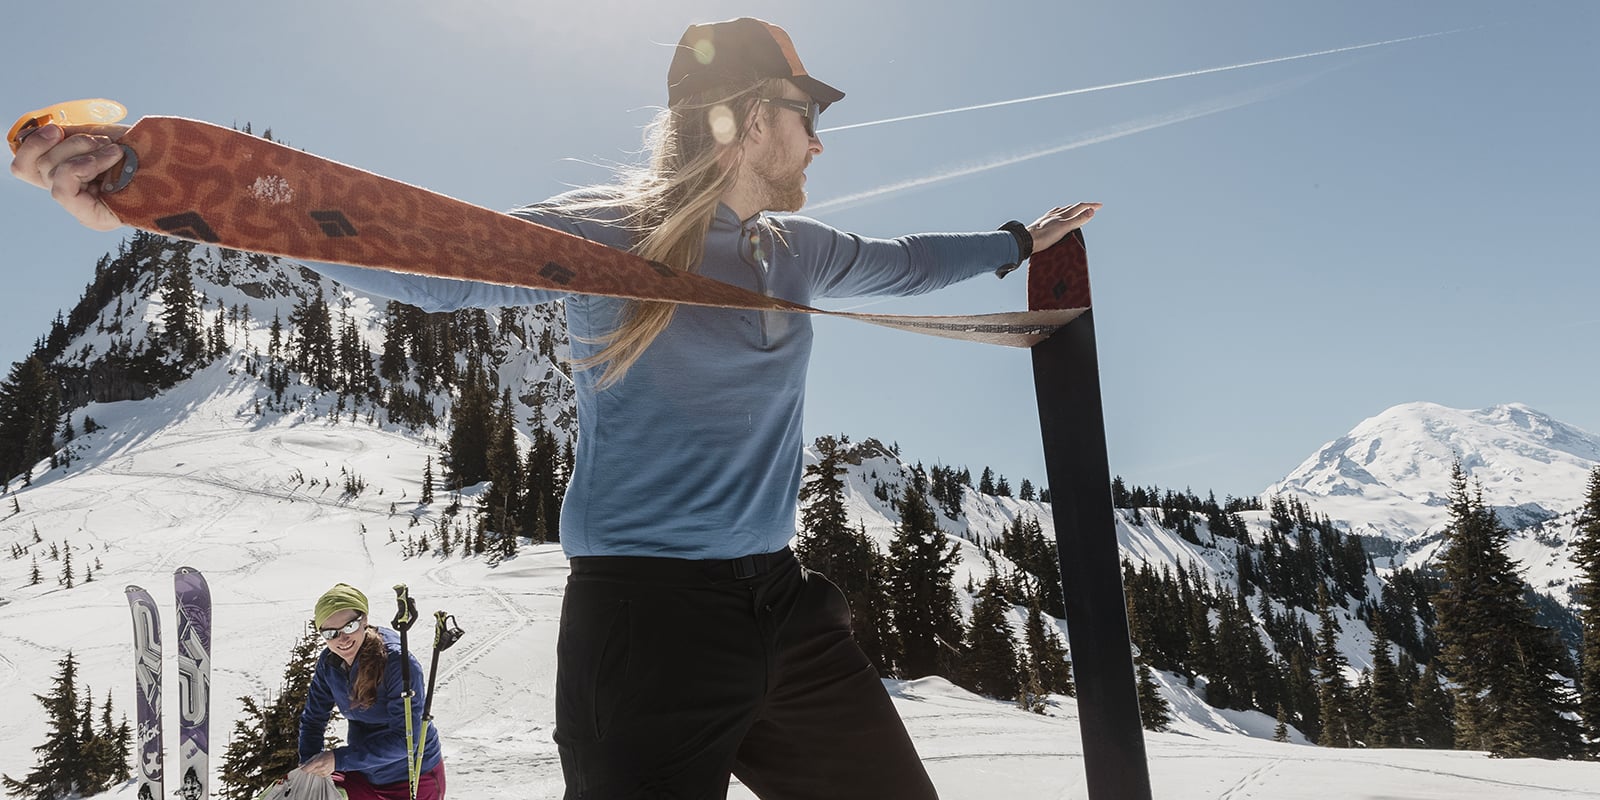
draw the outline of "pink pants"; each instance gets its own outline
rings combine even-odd
[[[336,773],[333,778],[346,792],[349,800],[409,800],[409,781],[405,780],[381,785],[372,785],[361,772]],[[416,800],[444,800],[446,785],[444,763],[442,759],[436,767],[420,776]]]

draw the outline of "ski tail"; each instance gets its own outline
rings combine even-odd
[[[209,707],[210,659],[212,632],[212,602],[208,585],[201,572],[189,567],[181,567],[173,573],[178,618],[177,641],[179,687],[179,767],[182,773],[180,788],[176,793],[180,800],[208,800],[210,793],[209,757]]]
[[[129,585],[125,590],[131,613],[133,625],[136,731],[134,745],[137,788],[135,798],[139,800],[163,800],[163,750],[161,713],[162,655],[158,608],[149,592],[139,586]]]
[[[1076,683],[1087,787],[1089,799],[1149,800],[1152,795],[1133,663],[1113,505],[1085,242],[1079,229],[1053,246],[1032,256],[1029,269],[1029,305],[1033,309],[1080,308],[1082,313],[1031,351],[1059,561],[1062,572],[1069,641]]]

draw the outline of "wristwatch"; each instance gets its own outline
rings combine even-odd
[[[1010,220],[998,228],[1011,233],[1016,240],[1019,256],[1016,263],[1010,263],[1003,265],[996,270],[997,277],[1002,278],[1018,268],[1022,262],[1028,259],[1033,251],[1033,239],[1025,224],[1016,220]]]

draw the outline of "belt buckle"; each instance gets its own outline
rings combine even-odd
[[[745,555],[730,561],[735,579],[740,580],[754,577],[759,574],[756,559],[750,555]]]

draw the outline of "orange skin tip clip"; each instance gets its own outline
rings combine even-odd
[[[111,100],[97,98],[69,101],[45,107],[25,114],[10,128],[6,139],[14,155],[25,138],[44,125],[53,123],[61,126],[103,124],[115,123],[125,118],[128,112],[123,105]]]

